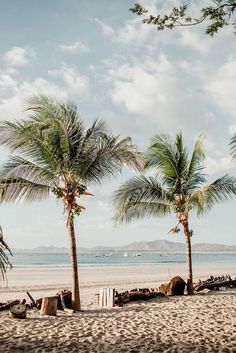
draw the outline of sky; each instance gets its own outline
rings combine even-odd
[[[106,121],[114,133],[123,137],[130,136],[141,151],[145,150],[152,136],[158,133],[167,133],[173,136],[182,129],[189,150],[200,133],[204,138],[206,157],[205,166],[210,182],[227,173],[236,175],[236,162],[232,161],[229,152],[229,139],[236,130],[236,38],[231,27],[224,29],[212,39],[204,35],[204,25],[188,28],[181,28],[171,31],[158,32],[151,26],[145,25],[128,10],[136,2],[132,0],[47,0],[0,1],[0,120],[13,120],[27,117],[24,111],[28,98],[37,93],[45,93],[58,98],[70,99],[76,103],[81,117],[88,127],[96,117]],[[148,219],[117,227],[113,225],[112,193],[119,185],[135,173],[124,168],[123,173],[99,186],[91,185],[90,190],[96,195],[84,202],[86,209],[76,222],[78,246],[89,247],[99,245],[123,245],[134,241],[162,239],[177,241],[183,241],[182,235],[174,236],[168,235],[168,231],[176,224],[175,216],[156,219]],[[4,231],[6,241],[14,248],[29,248],[43,245],[68,246],[68,240],[63,207],[53,199],[26,205],[22,203],[0,205],[0,223]],[[236,244],[235,230],[236,226],[236,199],[214,208],[210,213],[200,218],[193,215],[190,219],[194,243],[203,242]],[[139,1],[154,13],[158,10],[163,13],[183,1],[163,0],[145,0]],[[198,14],[199,6],[210,2],[192,0],[190,11],[194,14]],[[7,159],[8,151],[0,145],[0,163]]]

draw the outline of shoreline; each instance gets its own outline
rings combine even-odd
[[[97,266],[88,268],[84,267],[79,267],[79,275],[82,303],[84,308],[96,308],[97,304],[97,295],[101,287],[112,287],[119,291],[130,290],[134,288],[157,288],[163,283],[169,282],[172,277],[179,275],[186,281],[186,270],[184,266],[180,270],[179,266],[168,270],[168,267],[162,268],[158,271],[158,267],[150,266],[102,267]],[[50,268],[32,269],[28,268],[20,269],[15,268],[8,272],[8,286],[0,286],[0,301],[15,299],[24,299],[27,291],[31,292],[34,297],[37,298],[49,295],[55,295],[60,289],[71,289],[71,271],[70,267]],[[227,268],[222,269],[219,264],[219,268],[211,269],[213,268],[196,268],[194,271],[194,279],[197,283],[199,279],[203,280],[207,278],[211,275],[218,276],[229,274],[232,278],[236,277],[236,268],[232,268],[232,265]]]
[[[77,254],[87,254],[108,253],[136,253],[147,253],[166,254],[181,254],[185,255],[187,253],[184,251],[180,252],[166,251],[162,252],[158,251],[140,250],[115,250],[110,249],[106,250],[101,250],[95,251],[97,250],[85,251],[77,251]],[[69,249],[68,252],[43,252],[31,251],[27,250],[25,251],[12,251],[13,255],[16,254],[66,254],[70,254]],[[192,251],[192,254],[236,254],[236,251]]]

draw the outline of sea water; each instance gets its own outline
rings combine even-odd
[[[92,252],[82,253],[78,253],[78,262],[80,267],[85,267],[89,268],[98,267],[112,267],[116,266],[120,267],[125,266],[153,266],[161,268],[165,268],[182,267],[186,262],[186,257],[184,253],[168,253],[146,252],[112,252],[108,253],[104,252],[100,252],[96,253]],[[14,268],[49,268],[70,267],[70,256],[66,253],[14,253],[11,261]],[[193,253],[193,265],[199,268],[212,269],[222,269],[222,271],[229,269],[236,269],[236,253]]]

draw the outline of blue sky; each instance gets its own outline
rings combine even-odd
[[[23,111],[29,97],[36,92],[48,93],[56,97],[70,98],[77,104],[82,117],[88,126],[97,117],[107,121],[114,132],[123,136],[130,135],[141,150],[146,147],[151,136],[156,133],[165,132],[173,134],[182,129],[190,149],[199,133],[205,135],[206,169],[210,181],[226,173],[236,174],[236,163],[230,159],[228,143],[230,137],[236,130],[236,44],[232,29],[225,29],[212,39],[204,35],[204,27],[186,28],[173,31],[158,32],[153,28],[144,24],[128,11],[134,1],[120,0],[116,1],[104,0],[53,0],[47,1],[25,0],[13,0],[9,2],[0,0],[0,119],[15,120],[26,116]],[[181,236],[172,238],[167,232],[175,223],[175,217],[142,221],[117,228],[112,223],[111,195],[113,190],[132,173],[125,169],[124,174],[98,187],[90,186],[96,196],[85,202],[86,210],[76,224],[79,245],[84,246],[125,244],[132,241],[162,239],[182,241]],[[36,204],[0,205],[0,223],[4,230],[6,239],[12,247],[32,247],[40,245],[68,246],[62,206],[52,199]],[[215,208],[211,213],[199,219],[193,216],[190,221],[194,232],[193,242],[220,242],[235,245],[235,215],[236,199]],[[162,0],[142,0],[143,4],[154,12],[156,8],[164,12],[180,1]],[[191,11],[197,14],[200,1],[192,0]],[[0,146],[0,163],[7,159],[7,151]],[[200,4],[208,4],[207,0]]]

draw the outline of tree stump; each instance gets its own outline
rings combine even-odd
[[[42,300],[41,310],[40,313],[41,315],[45,315],[56,316],[57,313],[58,297],[54,296],[52,297],[44,297]]]
[[[25,319],[26,317],[26,309],[27,311],[26,305],[22,304],[17,304],[19,305],[15,305],[11,307],[9,311],[10,311],[10,316],[13,318],[21,319]]]
[[[172,278],[170,282],[167,284],[162,284],[159,289],[159,291],[167,295],[184,295],[184,292],[186,284],[184,280],[179,276],[175,276],[177,277]]]

